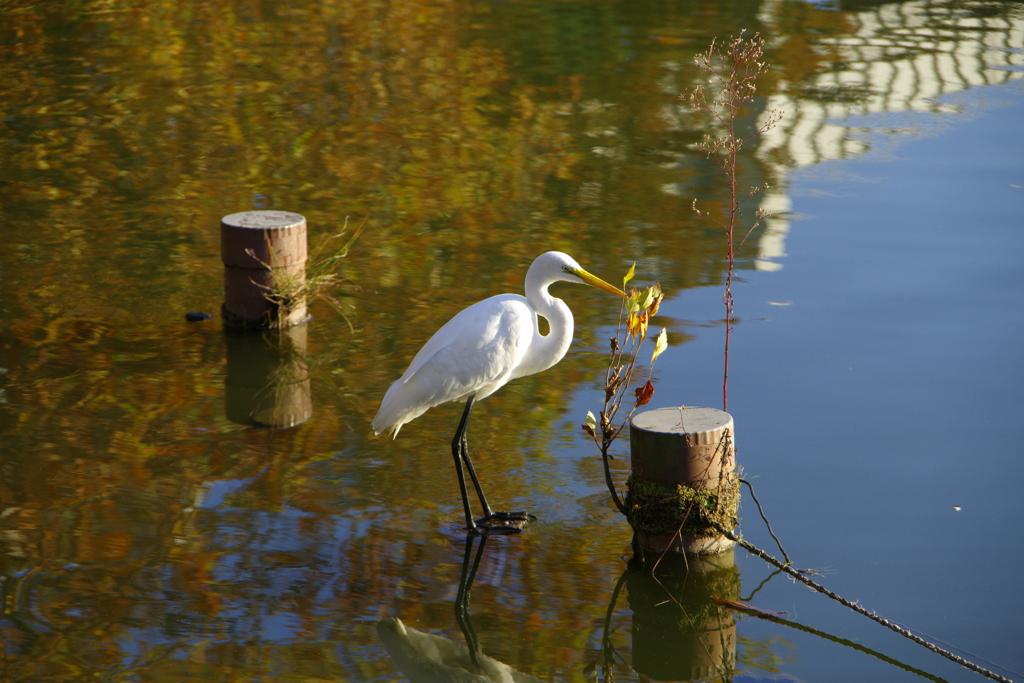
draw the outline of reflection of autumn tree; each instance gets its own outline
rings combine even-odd
[[[510,92],[500,55],[492,49],[461,43],[457,4],[417,2],[336,7],[330,3],[313,3],[264,16],[245,5],[156,3],[135,8],[97,2],[74,11],[30,8],[7,16],[2,30],[12,39],[0,54],[5,117],[0,124],[5,163],[0,173],[6,216],[32,226],[32,240],[15,235],[15,257],[4,276],[20,284],[3,304],[5,317],[18,321],[5,332],[4,346],[19,354],[8,366],[19,397],[37,405],[19,431],[26,434],[81,427],[83,414],[96,416],[97,429],[111,431],[98,444],[67,438],[69,450],[132,452],[141,460],[158,454],[151,437],[168,438],[161,409],[132,410],[164,401],[180,406],[194,399],[197,378],[211,395],[220,390],[212,377],[192,374],[188,354],[172,353],[177,371],[146,373],[155,360],[168,364],[175,340],[162,340],[157,325],[179,317],[188,300],[217,301],[219,289],[215,221],[221,214],[259,202],[302,210],[319,229],[338,227],[343,216],[366,210],[384,196],[369,263],[353,265],[353,274],[372,268],[376,278],[397,284],[439,267],[437,251],[478,252],[484,244],[508,242],[508,236],[489,228],[508,216],[509,198],[528,217],[540,194],[540,177],[561,172],[574,159],[555,142],[558,120],[526,90]],[[536,246],[525,241],[505,254],[531,259]],[[208,364],[221,353],[217,346],[200,361]],[[55,411],[71,408],[75,417],[52,417]],[[426,308],[434,295],[423,293],[419,298]],[[435,324],[436,317],[409,324]],[[186,419],[212,418],[192,412]],[[141,370],[148,381],[134,382]]]
[[[5,306],[6,314],[22,321],[14,333],[29,335],[61,314],[75,314],[88,301],[90,317],[111,318],[119,330],[136,315],[158,322],[177,317],[197,298],[214,305],[219,288],[215,221],[221,214],[257,203],[302,210],[319,230],[339,228],[342,217],[380,207],[361,260],[349,264],[350,275],[363,282],[366,274],[397,292],[421,281],[434,288],[373,301],[375,311],[418,311],[381,335],[370,325],[364,337],[384,346],[364,347],[367,357],[379,357],[392,339],[413,339],[446,316],[435,288],[454,284],[453,271],[476,283],[498,275],[493,291],[519,290],[522,275],[516,265],[534,258],[539,243],[551,240],[579,254],[573,223],[541,220],[545,177],[564,177],[578,157],[559,130],[564,119],[530,87],[511,89],[500,52],[465,41],[458,4],[417,2],[336,6],[312,3],[264,17],[245,6],[217,3],[186,7],[159,2],[137,10],[98,3],[73,14],[37,10],[13,14],[3,29],[18,37],[16,48],[0,54],[6,118],[0,125],[7,163],[1,171],[6,212],[43,233],[21,245],[9,277],[22,283]],[[139,287],[117,287],[124,280],[139,281]],[[361,384],[379,386],[374,376]]]
[[[133,556],[83,556],[78,563],[43,563],[4,584],[9,614],[18,618],[21,628],[7,642],[46,643],[47,657],[16,658],[5,665],[5,674],[20,678],[50,675],[54,681],[69,670],[104,671],[120,663],[140,673],[187,672],[194,666],[227,666],[253,674],[278,667],[346,669],[355,663],[376,670],[381,664],[365,658],[364,649],[375,641],[370,630],[357,627],[383,613],[396,613],[424,625],[452,630],[450,588],[458,577],[457,552],[423,534],[422,526],[399,521],[367,534],[359,516],[340,515],[309,519],[234,507],[221,511],[174,513],[174,534],[165,536],[170,545]],[[511,548],[500,543],[487,555],[476,591],[477,608],[489,616],[478,625],[491,651],[541,669],[571,667],[603,609],[602,603],[614,582],[613,569],[597,570],[590,565],[592,548],[585,549],[556,531],[552,538],[563,551],[522,542]],[[544,626],[556,619],[580,634],[571,644]],[[543,597],[549,586],[564,584],[571,595],[551,606]],[[507,636],[528,632],[531,656],[524,659]],[[129,641],[145,646],[136,655],[121,651],[116,644]],[[621,537],[603,551],[621,552]],[[169,521],[154,513],[154,525]],[[586,607],[570,609],[573,600]],[[309,642],[323,645],[310,651]],[[555,660],[540,653],[555,652]]]
[[[509,55],[518,80],[538,86],[561,105],[559,111],[567,120],[568,139],[580,156],[570,178],[548,180],[559,210],[580,225],[616,224],[615,240],[632,245],[633,253],[647,261],[638,272],[656,270],[667,291],[719,282],[723,272],[720,258],[725,242],[691,217],[688,203],[694,194],[710,204],[719,193],[717,171],[693,148],[705,131],[703,121],[674,99],[692,87],[698,75],[692,59],[702,44],[699,35],[732,35],[743,29],[754,30],[761,3],[737,3],[726,6],[704,0],[682,4],[662,3],[640,7],[618,3],[499,3],[476,11],[500,17],[481,32],[489,45],[496,45]],[[774,180],[749,152],[743,159],[743,183],[756,184]],[[741,267],[749,267],[756,250],[754,239],[740,255]],[[529,31],[505,31],[506,25],[529,26]],[[751,120],[758,112],[749,110],[743,114]]]
[[[400,278],[400,258],[422,258],[426,245],[472,251],[493,241],[490,227],[507,219],[510,200],[520,218],[530,216],[546,175],[562,175],[574,159],[558,141],[559,119],[526,88],[510,92],[501,54],[479,45],[463,45],[457,3],[412,2],[408,3],[359,3],[341,8],[325,2],[278,10],[279,17],[252,16],[249,8],[216,2],[186,7],[170,2],[108,13],[92,7],[73,18],[18,12],[5,30],[20,36],[19,48],[3,55],[5,125],[5,202],[10,212],[40,224],[61,249],[44,259],[58,258],[79,283],[89,283],[93,258],[131,275],[146,267],[169,279],[162,284],[172,290],[189,271],[210,268],[210,262],[174,257],[216,254],[215,220],[225,212],[258,204],[302,210],[319,230],[339,228],[343,217],[366,211],[384,196],[375,271]],[[66,67],[39,79],[38,72],[72,44]],[[47,19],[60,25],[56,33],[47,30]]]

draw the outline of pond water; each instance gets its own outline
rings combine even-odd
[[[785,111],[780,126],[743,149],[740,185],[770,184],[759,205],[774,212],[740,249],[728,392],[741,465],[795,566],[818,569],[825,586],[1011,679],[1024,680],[1024,594],[1020,582],[1024,422],[1024,5],[1016,2],[453,2],[143,3],[88,1],[61,6],[13,1],[0,12],[0,680],[456,680],[408,656],[409,642],[461,657],[474,632],[493,680],[719,680],[746,681],[981,680],[974,674],[796,584],[741,549],[655,580],[629,562],[631,531],[609,502],[597,453],[579,427],[587,411],[600,409],[602,370],[618,307],[598,290],[555,286],[576,314],[576,340],[565,360],[547,372],[515,381],[475,408],[471,441],[494,503],[539,517],[523,534],[468,543],[448,445],[462,406],[436,407],[390,439],[374,438],[369,425],[384,392],[427,338],[460,308],[494,293],[521,291],[525,269],[540,252],[558,248],[613,283],[635,262],[639,282],[660,282],[667,296],[655,324],[668,327],[670,347],[656,363],[652,406],[722,406],[724,235],[690,207],[722,207],[725,180],[694,146],[712,126],[677,98],[702,78],[691,60],[714,39],[760,31],[770,69],[739,125],[747,131],[772,108]],[[239,420],[230,365],[242,341],[224,334],[219,319],[186,324],[185,311],[217,313],[223,293],[217,221],[229,213],[266,207],[305,214],[314,241],[367,222],[341,266],[336,308],[317,300],[304,330],[312,416],[292,429],[256,429]],[[758,547],[775,548],[749,497],[743,499],[741,530]],[[710,597],[740,598],[786,618],[770,622],[720,608]],[[461,580],[478,556],[466,621],[455,616]],[[615,476],[626,481],[628,443],[618,443]]]

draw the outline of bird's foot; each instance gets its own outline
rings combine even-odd
[[[524,511],[517,511],[513,512],[494,512],[483,518],[476,520],[474,532],[481,534],[513,534],[522,531],[528,522],[536,519],[536,517]]]

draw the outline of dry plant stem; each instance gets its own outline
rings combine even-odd
[[[626,389],[632,376],[641,339],[631,348],[627,365],[622,365],[623,348],[618,344],[618,334],[613,342],[606,377],[606,397],[600,416],[601,441],[599,445],[601,451],[606,484],[609,490],[614,504],[621,514],[626,515],[626,509],[618,494],[612,478],[610,467],[610,447],[621,431],[625,423],[616,428],[614,422]],[[627,422],[635,410],[635,406],[627,417]]]
[[[621,514],[626,515],[626,509],[618,494],[610,472],[610,458],[607,448],[602,448],[602,454],[606,484],[610,492],[613,502],[617,509]]]
[[[751,188],[747,195],[740,198],[737,189],[737,163],[739,151],[751,138],[772,128],[781,117],[781,113],[773,110],[759,128],[745,138],[737,138],[735,125],[740,109],[751,100],[756,90],[755,79],[767,70],[766,64],[760,61],[764,42],[757,33],[751,40],[745,40],[742,33],[722,48],[713,41],[707,52],[696,55],[694,62],[704,72],[711,76],[710,84],[720,92],[709,104],[703,84],[696,86],[688,98],[691,106],[710,114],[725,130],[725,135],[717,140],[706,134],[699,146],[720,168],[727,177],[729,185],[729,207],[726,222],[697,209],[695,200],[692,210],[723,228],[727,237],[727,251],[728,269],[723,302],[725,306],[725,338],[723,380],[723,410],[727,410],[728,398],[729,355],[734,306],[732,286],[734,280],[736,252],[767,213],[759,210],[755,213],[755,220],[741,240],[737,243],[735,231],[737,217],[743,204],[754,195],[767,187]]]
[[[646,301],[646,305],[640,305],[637,311],[626,308],[630,299],[624,300],[620,313],[615,339],[610,339],[610,351],[605,382],[605,399],[598,424],[592,427],[584,426],[601,451],[606,484],[616,508],[621,514],[626,515],[626,508],[617,492],[610,469],[610,447],[632,417],[638,407],[646,403],[650,394],[641,399],[641,389],[637,389],[637,397],[624,421],[615,427],[616,416],[633,377],[638,353],[646,337],[649,318],[656,313],[662,297],[659,285],[654,285],[641,293],[634,289],[630,294]],[[664,347],[664,331],[659,336],[648,371],[644,387],[653,392],[652,381],[654,361]],[[625,313],[626,335],[620,344],[624,319]],[[623,284],[632,276],[632,269]],[[596,436],[599,429],[600,439]]]
[[[766,552],[747,542],[719,524],[712,522],[716,530],[751,553],[813,589],[924,647],[962,666],[993,680],[1003,683],[1015,683],[1012,680],[982,667],[940,647],[902,627],[831,591],[806,576],[788,563],[783,563]]]

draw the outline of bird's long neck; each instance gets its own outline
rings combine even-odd
[[[533,341],[531,346],[530,363],[524,375],[543,371],[560,361],[564,356],[572,341],[574,329],[574,319],[569,307],[560,299],[552,296],[547,290],[551,282],[531,283],[531,273],[527,273],[526,294],[528,302],[537,314],[545,318],[550,329],[547,335],[540,335],[539,326],[535,329]]]

